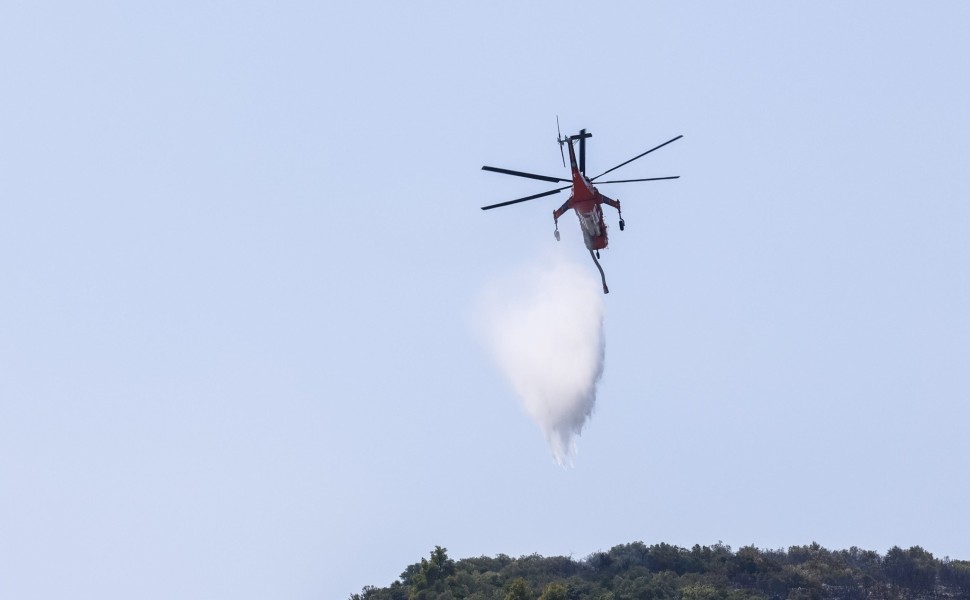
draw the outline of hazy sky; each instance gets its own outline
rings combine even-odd
[[[146,599],[344,598],[366,585],[385,585],[439,544],[454,558],[502,553],[584,556],[629,541],[784,547],[816,541],[830,548],[922,545],[937,556],[970,559],[970,368],[970,76],[970,5],[965,2],[631,2],[595,4],[564,2],[47,2],[6,0],[0,10],[0,595],[11,598]],[[678,181],[613,186],[628,226],[602,255],[612,292],[605,300],[606,363],[595,412],[580,439],[573,469],[560,468],[474,330],[475,308],[488,284],[552,251],[593,270],[572,214],[561,221],[562,243],[552,239],[551,212],[562,196],[483,213],[479,206],[549,189],[544,183],[481,172],[483,164],[562,176],[554,118],[569,132],[589,128],[588,169],[598,173],[680,133],[685,138],[615,173],[631,177],[682,175]]]

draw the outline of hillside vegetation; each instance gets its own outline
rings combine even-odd
[[[734,551],[721,543],[687,549],[662,543],[650,546],[636,542],[617,546],[576,561],[569,557],[543,557],[536,554],[515,558],[503,555],[452,560],[443,547],[436,547],[428,558],[407,567],[398,580],[384,588],[368,586],[350,600],[837,600],[970,600],[970,561],[938,559],[917,545],[906,550],[894,546],[885,555],[853,547],[847,550],[830,551],[816,544],[769,551],[749,546]]]

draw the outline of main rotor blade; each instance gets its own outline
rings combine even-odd
[[[487,166],[483,166],[482,170],[490,171],[505,174],[522,177],[534,179],[551,182],[568,182],[572,180],[521,172]]]
[[[683,137],[683,135],[679,135],[655,147],[616,166],[592,178],[591,181],[594,181],[598,178],[642,157],[679,139]]]
[[[572,187],[570,186],[566,186],[561,188],[513,200],[487,206],[481,207],[482,210],[489,210],[495,208],[506,206],[534,199],[559,193],[563,190]]]
[[[680,176],[666,176],[664,177],[643,178],[639,179],[619,180],[601,181],[597,181],[597,185],[601,184],[620,183],[634,182],[651,181],[665,180],[676,179]]]

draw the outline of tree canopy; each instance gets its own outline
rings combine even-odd
[[[569,557],[543,557],[536,554],[514,558],[503,555],[452,560],[442,546],[435,546],[429,557],[407,567],[398,580],[383,588],[368,586],[349,598],[355,600],[805,600],[970,600],[970,561],[938,559],[918,545],[907,549],[893,547],[884,555],[855,547],[831,552],[816,543],[774,550],[745,546],[735,551],[721,543],[687,549],[663,543],[647,546],[642,541],[614,546],[607,552],[596,552],[579,561]]]

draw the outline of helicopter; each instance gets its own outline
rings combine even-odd
[[[565,168],[565,157],[563,146],[568,147],[570,161],[571,179],[566,179],[488,166],[483,166],[481,170],[556,183],[568,183],[568,185],[544,192],[504,202],[481,207],[484,211],[554,195],[571,188],[570,196],[553,214],[555,228],[554,237],[559,242],[558,219],[570,209],[575,209],[582,230],[585,244],[601,276],[604,295],[609,293],[604,271],[599,261],[600,251],[608,246],[607,227],[603,217],[602,204],[606,204],[618,210],[619,227],[622,232],[626,227],[622,215],[620,202],[601,193],[594,184],[608,184],[677,179],[679,176],[656,177],[620,180],[596,181],[601,177],[683,137],[679,135],[628,160],[615,166],[592,178],[586,177],[586,161],[585,150],[586,140],[593,135],[583,128],[577,135],[562,137],[557,117],[557,139]],[[578,141],[579,157],[578,166],[574,144]]]

